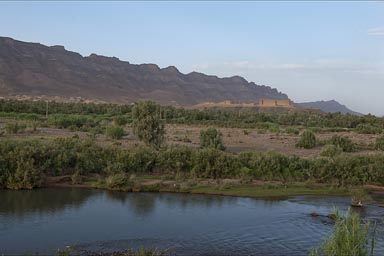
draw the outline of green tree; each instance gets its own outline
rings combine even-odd
[[[297,142],[296,147],[298,147],[308,149],[314,148],[316,145],[316,138],[313,132],[309,130],[305,130],[300,136],[298,143]]]
[[[214,128],[209,128],[205,130],[201,130],[200,135],[200,144],[201,148],[212,148],[225,151],[225,147],[223,143],[222,134],[220,131]]]
[[[159,149],[164,141],[164,137],[165,131],[163,122],[160,119],[158,113],[159,106],[151,101],[141,101],[137,102],[132,111],[133,123],[133,133],[141,140],[148,145],[156,149]]]

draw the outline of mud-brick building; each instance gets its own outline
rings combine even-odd
[[[262,107],[293,107],[293,102],[290,100],[289,99],[285,100],[266,99],[265,99],[263,98],[259,100],[259,104],[258,105]]]

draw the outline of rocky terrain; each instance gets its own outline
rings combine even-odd
[[[299,103],[295,103],[296,106],[301,107],[312,108],[319,109],[324,112],[335,113],[339,112],[343,114],[347,114],[362,115],[359,113],[351,110],[345,106],[334,100],[330,100],[328,101],[319,101],[313,102]]]
[[[163,104],[189,106],[210,101],[216,102],[226,100],[232,100],[244,102],[257,102],[259,98],[288,99],[287,95],[267,86],[260,85],[246,81],[243,77],[236,76],[225,78],[194,72],[187,74],[180,73],[176,67],[159,68],[156,64],[131,64],[126,61],[122,61],[115,57],[107,57],[94,54],[83,58],[79,53],[68,51],[62,46],[53,46],[49,47],[38,43],[21,42],[7,37],[0,37],[0,97],[33,98],[73,98],[116,103],[130,103],[142,99],[151,99]]]

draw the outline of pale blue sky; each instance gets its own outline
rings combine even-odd
[[[220,76],[242,75],[249,81],[274,87],[286,93],[296,102],[335,99],[360,112],[384,115],[384,2],[301,2],[174,2],[0,2],[0,36],[7,36],[24,41],[38,42],[48,45],[63,45],[69,50],[78,52],[85,56],[94,53],[110,56],[114,56],[132,63],[155,63],[162,67],[174,65],[183,73],[197,71]]]

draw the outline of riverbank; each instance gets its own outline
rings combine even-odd
[[[289,183],[285,184],[281,182],[255,180],[246,182],[239,179],[225,179],[185,180],[180,181],[172,180],[165,180],[155,176],[136,177],[125,184],[121,184],[118,186],[109,186],[101,177],[82,177],[82,183],[73,184],[70,176],[61,176],[57,177],[48,178],[45,187],[80,188],[113,190],[116,191],[139,192],[157,192],[180,193],[201,194],[243,197],[260,198],[269,198],[282,199],[291,196],[309,195],[342,196],[350,196],[350,190],[346,188],[333,187],[328,184],[312,184],[300,182]]]

